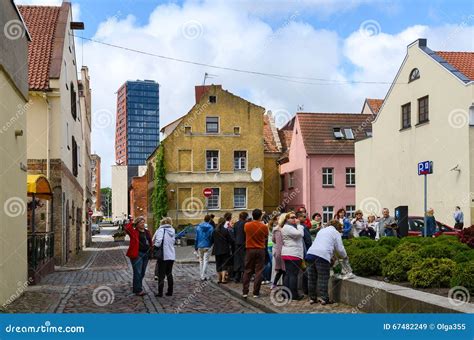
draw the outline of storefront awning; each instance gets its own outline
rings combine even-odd
[[[50,185],[48,179],[44,175],[38,174],[40,175],[27,175],[27,194],[30,198],[34,194],[36,198],[50,200],[52,197],[52,193]]]

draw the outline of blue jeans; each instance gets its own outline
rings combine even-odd
[[[135,259],[131,259],[131,261],[133,272],[133,291],[134,293],[138,293],[142,292],[143,289],[142,284],[143,279],[145,275],[147,266],[149,259],[149,254],[144,252],[139,252],[139,256]]]

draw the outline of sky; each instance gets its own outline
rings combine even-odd
[[[428,48],[438,51],[474,51],[474,0],[416,0],[406,1],[384,0],[299,0],[294,1],[268,0],[215,0],[193,1],[115,0],[72,0],[74,20],[85,22],[85,31],[76,31],[77,38],[75,47],[78,66],[88,66],[91,80],[92,94],[92,151],[102,158],[101,180],[103,188],[111,185],[111,167],[115,162],[114,147],[116,91],[126,80],[153,79],[160,84],[160,127],[189,112],[194,102],[194,85],[202,85],[205,72],[215,75],[205,83],[220,84],[227,90],[273,112],[277,126],[281,126],[294,115],[299,106],[306,112],[360,112],[365,98],[384,98],[406,53],[407,45],[419,38],[428,38]],[[298,77],[290,81],[279,78],[250,74],[181,63],[112,47],[86,40],[81,37],[158,55],[224,67]],[[17,0],[16,4],[59,5],[62,0]]]

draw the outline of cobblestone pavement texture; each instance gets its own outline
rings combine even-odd
[[[37,285],[28,287],[22,295],[5,308],[7,312],[18,313],[262,313],[257,308],[219,288],[216,284],[210,281],[198,281],[198,266],[194,264],[175,263],[174,272],[175,287],[173,296],[159,298],[154,295],[157,290],[157,283],[154,279],[155,260],[150,261],[144,281],[145,297],[139,297],[133,294],[131,289],[132,273],[130,262],[125,255],[129,242],[113,242],[111,236],[103,235],[95,238],[92,247],[88,249],[89,254],[82,256],[82,262],[78,260],[71,266],[59,268],[56,272],[49,274]],[[210,265],[212,275],[214,266]],[[81,269],[71,270],[75,267]]]

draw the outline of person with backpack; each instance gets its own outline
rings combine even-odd
[[[196,234],[195,249],[198,253],[200,270],[200,278],[202,282],[208,280],[207,274],[207,270],[209,261],[210,253],[211,255],[210,249],[213,244],[213,231],[214,229],[210,222],[212,219],[210,215],[206,215],[203,222],[198,225],[196,229]]]

